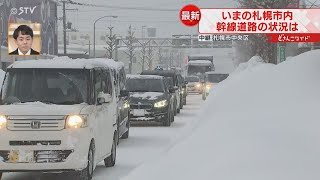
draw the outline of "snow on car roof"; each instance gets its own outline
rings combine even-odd
[[[61,69],[59,68],[68,69],[81,69],[85,68],[86,69],[90,69],[94,67],[107,67],[115,69],[120,69],[125,65],[121,62],[117,62],[111,59],[102,59],[104,58],[97,59],[72,59],[68,57],[57,57],[52,59],[38,60],[33,60],[17,61],[12,64],[7,68],[52,68]]]
[[[126,76],[128,77],[126,78],[131,79],[162,79],[163,77],[164,76],[152,75],[132,75],[130,74]]]
[[[230,74],[228,72],[218,71],[219,70],[215,71],[217,70],[213,71],[206,72],[206,74]]]
[[[189,61],[188,64],[191,65],[212,65],[212,62],[208,60],[197,60],[195,61]]]

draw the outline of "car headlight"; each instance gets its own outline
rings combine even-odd
[[[130,108],[130,105],[127,101],[124,105],[124,107],[125,109]]]
[[[69,128],[75,129],[76,128],[83,128],[88,126],[87,120],[87,116],[81,115],[71,115],[67,117],[66,122],[66,127]]]
[[[160,101],[154,104],[154,107],[157,108],[161,108],[167,106],[167,100],[164,100]]]
[[[7,120],[6,116],[2,115],[0,117],[0,129],[6,128]]]
[[[195,87],[200,88],[201,86],[201,84],[199,83],[195,85],[197,86]]]
[[[206,88],[209,89],[211,88],[211,85],[206,85]]]

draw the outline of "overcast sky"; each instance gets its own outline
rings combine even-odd
[[[67,19],[72,22],[79,31],[89,32],[93,32],[93,23],[98,18],[107,15],[119,16],[115,19],[109,18],[102,20],[97,23],[97,31],[105,31],[110,24],[115,27],[114,31],[121,35],[125,35],[130,23],[136,32],[136,37],[141,37],[141,32],[142,26],[153,27],[157,28],[157,35],[161,37],[169,37],[173,34],[184,34],[197,33],[197,27],[192,28],[183,26],[179,19],[179,11],[184,6],[191,3],[196,5],[200,8],[212,8],[235,7],[235,0],[73,0],[76,2],[97,5],[101,7],[96,7],[72,5],[67,6],[68,9],[72,9],[76,8],[80,10],[76,11],[67,11]],[[132,9],[135,8],[141,9],[142,8],[148,9],[152,8],[151,11]],[[62,22],[59,20],[59,27],[62,27]],[[115,8],[111,8],[107,6],[117,7]],[[60,10],[63,7],[59,7]]]
[[[77,8],[79,11],[67,11],[67,19],[72,22],[76,28],[83,32],[93,32],[93,24],[96,19],[103,16],[110,15],[118,16],[118,18],[105,18],[97,23],[97,31],[105,32],[110,24],[111,23],[116,33],[123,36],[126,34],[130,23],[135,30],[136,37],[141,37],[141,32],[142,26],[153,27],[157,28],[157,36],[164,37],[169,37],[174,34],[189,34],[192,32],[196,35],[198,31],[197,26],[193,28],[186,27],[179,21],[179,12],[182,7],[188,4],[194,4],[201,8],[233,8],[237,6],[237,0],[72,0],[75,2],[97,5],[99,7],[71,5],[67,5],[67,8],[72,9]],[[320,7],[320,0],[305,0],[307,4],[312,4],[313,2]],[[140,8],[149,9],[153,8],[151,11],[143,10],[135,10]],[[62,21],[59,21],[59,27],[62,27]],[[57,9],[62,10],[61,6]]]

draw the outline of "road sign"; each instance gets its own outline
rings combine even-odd
[[[285,46],[279,46],[278,49],[279,55],[279,59],[280,63],[286,60],[286,56],[285,52],[286,48]]]

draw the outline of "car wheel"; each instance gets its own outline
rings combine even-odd
[[[174,117],[175,119],[174,114],[173,110],[170,110],[171,117],[171,121],[173,124],[174,121]]]
[[[180,105],[177,110],[177,114],[181,113],[180,112]]]
[[[127,139],[129,136],[130,123],[129,116],[126,124],[127,130],[122,136],[121,139]]]
[[[182,101],[184,101],[182,96],[180,99],[180,109],[183,109],[183,106],[184,102]]]
[[[177,114],[177,104],[175,100],[174,105],[174,116],[178,115]]]
[[[117,136],[116,141],[116,145],[119,145],[120,141],[120,137],[121,139],[120,134],[120,121],[118,118],[117,123],[117,134],[116,138]]]
[[[74,177],[75,180],[91,180],[93,175],[94,167],[94,153],[95,147],[93,142],[92,142],[89,149],[88,154],[88,160],[87,167],[84,169],[78,172],[77,171]]]
[[[184,100],[183,104],[186,105],[187,104],[187,100],[185,96],[184,99]]]
[[[206,100],[206,95],[204,94],[202,94],[202,100]]]
[[[164,118],[163,121],[163,126],[169,127],[171,124],[171,115],[172,117],[170,109],[168,109],[167,113]]]
[[[105,166],[108,167],[113,167],[115,165],[116,159],[116,151],[117,145],[116,140],[116,136],[114,136],[113,141],[111,152],[111,155],[108,157],[104,159]]]

